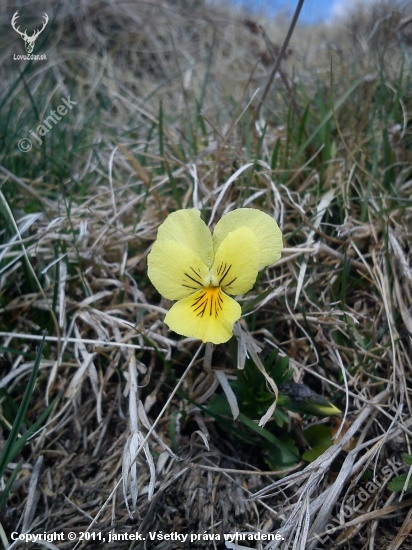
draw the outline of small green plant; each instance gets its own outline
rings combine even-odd
[[[289,369],[289,357],[280,357],[277,350],[261,358],[266,371],[276,384],[279,391],[276,408],[272,417],[273,422],[268,423],[265,428],[258,427],[257,422],[266,412],[275,400],[275,396],[268,388],[264,377],[251,359],[246,359],[244,370],[236,369],[236,380],[231,381],[231,386],[237,398],[240,413],[236,421],[230,420],[231,412],[225,395],[215,395],[210,401],[206,410],[211,416],[218,417],[220,422],[227,427],[235,438],[237,437],[248,443],[252,442],[262,449],[262,456],[270,468],[274,470],[293,466],[302,459],[311,461],[322,452],[310,437],[306,438],[313,449],[301,455],[295,443],[298,438],[287,411],[315,416],[332,416],[340,414],[339,409],[305,385],[291,381],[293,371]],[[332,434],[330,428],[323,426],[321,446],[324,451],[330,445]]]
[[[409,473],[405,473],[391,480],[388,486],[389,490],[395,492],[399,492],[403,490]],[[406,453],[402,454],[403,459],[407,465],[412,466],[412,456]],[[406,487],[406,491],[412,490],[412,479],[410,477]]]
[[[42,341],[36,352],[36,357],[32,372],[20,405],[13,423],[10,433],[3,451],[0,457],[0,478],[2,478],[8,465],[20,452],[28,440],[42,425],[50,413],[58,397],[52,402],[35,423],[30,426],[24,433],[20,435],[23,424],[27,423],[26,415],[33,392],[40,365],[45,339],[45,335]],[[21,458],[7,482],[3,491],[0,496],[0,510],[4,507],[9,493],[23,463]]]

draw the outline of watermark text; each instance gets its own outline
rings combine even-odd
[[[40,125],[36,127],[36,132],[29,130],[29,132],[37,141],[41,145],[44,141],[40,138],[43,137],[67,114],[68,110],[72,109],[78,103],[70,99],[70,95],[68,98],[61,98],[62,103],[55,110],[51,110],[49,116],[44,119]],[[31,150],[32,146],[32,141],[28,138],[21,138],[18,143],[18,147],[21,152],[27,152]]]

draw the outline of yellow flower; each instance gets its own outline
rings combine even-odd
[[[165,323],[178,334],[217,344],[227,342],[232,335],[234,323],[241,317],[241,306],[228,295],[240,295],[250,290],[254,285],[259,269],[275,262],[280,258],[283,245],[281,232],[275,220],[264,212],[255,209],[241,208],[227,214],[217,223],[213,235],[200,217],[200,212],[195,209],[179,210],[169,215],[158,231],[158,236],[148,257],[148,277],[161,295],[170,300],[177,300],[165,317]]]

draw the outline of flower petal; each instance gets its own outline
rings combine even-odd
[[[165,221],[160,225],[158,230],[157,241],[173,240],[185,246],[197,256],[210,268],[213,263],[213,249],[211,233],[208,227],[200,217],[200,211],[196,209],[182,209],[169,214]]]
[[[187,247],[176,241],[163,239],[155,242],[148,257],[148,277],[160,294],[166,298],[172,300],[180,300],[192,294],[210,283],[210,273],[208,268],[199,256],[194,253]]]
[[[216,225],[213,236],[213,245],[215,253],[228,233],[240,227],[247,227],[253,231],[259,242],[260,262],[260,268],[276,262],[280,258],[283,245],[282,234],[275,220],[267,214],[259,210],[250,208],[240,208],[225,215]]]
[[[246,227],[239,227],[239,228],[227,234],[217,250],[213,267],[211,281],[213,285],[219,286],[227,293],[233,295],[242,294],[251,289],[256,280],[259,266],[259,242],[252,230]]]
[[[191,296],[181,300],[174,304],[165,317],[165,322],[172,330],[181,335],[188,337],[198,338],[205,342],[211,342],[215,344],[223,343],[229,340],[233,334],[233,329],[234,323],[241,317],[241,306],[234,300],[221,291],[219,287],[210,286],[195,293]]]

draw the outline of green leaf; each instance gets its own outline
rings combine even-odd
[[[277,385],[284,383],[293,375],[293,369],[288,370],[289,368],[289,356],[285,356],[278,359],[275,364],[271,371],[269,367],[266,368]]]
[[[270,444],[263,443],[265,449],[270,449],[274,456],[276,448],[276,455],[278,459],[278,466],[284,466],[296,464],[299,460],[299,454],[292,440],[287,436],[282,435],[279,438],[264,428],[259,427],[254,421],[247,418],[244,414],[240,413],[238,419],[266,440]]]
[[[272,470],[277,470],[292,466],[298,463],[300,459],[298,451],[292,438],[285,434],[278,437],[276,443],[272,444],[267,441],[263,441],[264,457],[265,461]]]
[[[225,395],[214,395],[209,401],[207,406],[207,410],[214,417],[227,415],[230,416],[231,412],[227,399]]]
[[[391,480],[388,485],[389,490],[390,490],[394,492],[398,492],[402,491],[406,481],[408,474],[405,473]],[[406,491],[407,490],[412,490],[412,478],[411,478],[408,483]]]
[[[408,465],[412,465],[412,456],[406,453],[402,453],[402,456],[404,460]]]
[[[283,427],[285,424],[289,424],[289,418],[278,406],[273,413],[273,418],[276,423],[279,427]]]
[[[332,431],[329,427],[322,425],[316,425],[308,428],[304,431],[304,435],[306,439],[311,447],[311,449],[302,454],[302,458],[308,462],[312,462],[315,460],[333,444],[332,437]]]

